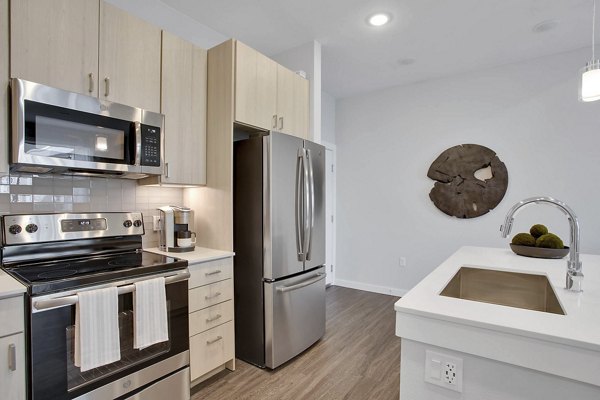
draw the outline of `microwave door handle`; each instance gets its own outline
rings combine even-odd
[[[303,262],[305,257],[304,253],[303,244],[303,232],[301,228],[302,213],[301,210],[303,209],[302,192],[302,188],[301,184],[302,178],[302,174],[303,166],[301,169],[303,157],[303,149],[299,149],[296,159],[296,180],[295,213],[296,236],[297,256],[299,261]]]
[[[135,150],[134,165],[136,166],[140,166],[141,164],[142,142],[141,123],[136,121],[135,124]]]

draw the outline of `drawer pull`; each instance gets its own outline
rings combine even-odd
[[[206,272],[205,275],[206,276],[216,275],[221,273],[223,271],[221,270],[217,270],[210,272]]]
[[[207,296],[205,296],[205,300],[209,300],[217,297],[221,295],[221,292],[217,292],[213,295]]]
[[[213,344],[223,339],[223,337],[221,336],[217,336],[215,339],[209,340],[206,341],[206,344],[209,345]]]
[[[209,318],[206,319],[206,322],[209,323],[217,320],[221,318],[222,316],[221,314],[217,314],[216,316]]]
[[[10,344],[8,347],[8,351],[9,355],[8,360],[8,367],[10,371],[16,371],[17,367],[16,354],[16,348],[15,344]]]

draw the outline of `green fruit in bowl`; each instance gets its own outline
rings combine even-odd
[[[556,249],[563,249],[564,247],[563,241],[556,235],[551,233],[547,233],[537,238],[536,243],[536,247]]]
[[[549,233],[548,228],[545,226],[541,224],[534,224],[530,229],[530,234],[536,239],[544,235]]]
[[[536,241],[535,237],[528,233],[517,233],[512,239],[511,243],[515,245],[530,246],[536,246]]]

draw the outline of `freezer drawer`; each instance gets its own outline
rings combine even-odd
[[[270,283],[264,282],[265,310],[265,365],[270,368],[275,368],[289,360],[309,347],[323,336],[325,332],[325,268],[321,267],[298,276],[284,280]]]

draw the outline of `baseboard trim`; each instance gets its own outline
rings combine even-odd
[[[369,284],[353,281],[338,279],[336,278],[333,285],[338,286],[377,293],[395,296],[401,297],[405,295],[408,291],[408,290],[376,285]]]

